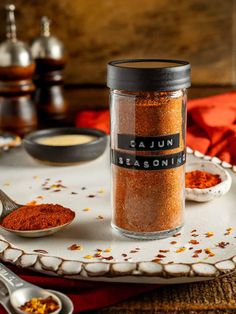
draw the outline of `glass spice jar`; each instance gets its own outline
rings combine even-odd
[[[186,105],[187,99],[186,88],[190,86],[190,66],[188,62],[176,60],[140,59],[136,60],[121,60],[113,61],[108,64],[108,71],[107,84],[110,89],[111,129],[111,161],[112,183],[112,227],[117,230],[123,235],[141,239],[157,239],[167,237],[177,232],[183,225],[183,217],[185,205],[185,157]]]

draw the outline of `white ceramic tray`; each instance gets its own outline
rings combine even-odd
[[[218,163],[227,168],[233,179],[231,190],[226,195],[207,203],[195,203],[187,202],[185,220],[185,227],[181,230],[181,234],[167,239],[152,241],[139,241],[121,237],[112,230],[110,226],[111,213],[109,199],[109,164],[108,151],[100,158],[92,162],[70,167],[52,167],[37,163],[33,160],[20,148],[2,155],[0,161],[0,187],[11,197],[19,203],[23,204],[35,200],[39,203],[59,203],[76,211],[76,219],[69,227],[62,232],[45,238],[37,239],[29,239],[17,237],[1,230],[0,243],[0,259],[23,267],[58,276],[65,276],[77,279],[122,282],[151,283],[176,283],[191,282],[211,279],[223,274],[234,271],[236,264],[236,167],[221,161],[188,149],[188,162],[198,162],[203,159]],[[67,249],[74,244],[78,245],[77,250]],[[102,250],[100,257],[97,250]]]

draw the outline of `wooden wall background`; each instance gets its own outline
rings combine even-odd
[[[192,80],[194,84],[227,85],[234,85],[236,80],[236,43],[236,34],[235,27],[236,9],[235,0],[118,0],[15,0],[14,2],[17,7],[17,15],[18,37],[29,42],[38,34],[39,20],[42,15],[46,15],[53,20],[53,33],[64,42],[69,59],[65,73],[67,84],[82,84],[86,83],[105,84],[106,78],[106,62],[111,59],[140,57],[177,58],[189,60],[192,64]],[[3,6],[10,1],[0,0],[0,39],[4,38],[4,15]]]

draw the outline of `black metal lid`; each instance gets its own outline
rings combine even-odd
[[[123,60],[116,60],[108,63],[107,72],[107,86],[112,89],[132,91],[166,91],[177,90],[191,86],[190,73],[190,64],[186,61],[162,59],[125,59]]]

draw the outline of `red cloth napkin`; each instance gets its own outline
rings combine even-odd
[[[72,301],[74,305],[74,314],[80,313],[84,311],[96,309],[111,305],[131,297],[154,289],[158,287],[158,285],[154,285],[115,283],[97,282],[83,281],[61,278],[63,277],[52,277],[38,273],[25,269],[20,269],[14,266],[8,264],[7,267],[8,267],[23,279],[31,283],[42,287],[48,289],[56,290],[66,294]],[[0,314],[6,314],[5,310],[0,306]]]
[[[231,163],[235,165],[236,163],[236,91],[208,97],[188,101],[188,116],[187,139],[187,145],[192,148],[198,150],[206,155],[216,156],[223,160]],[[81,127],[92,127],[104,130],[105,132],[109,133],[109,110],[104,110],[102,111],[84,111],[79,113],[76,118],[76,126]]]

